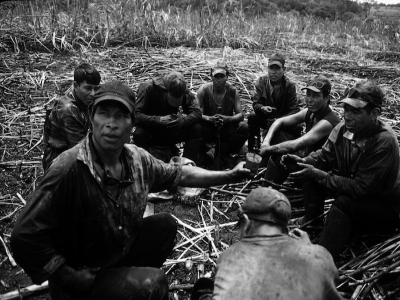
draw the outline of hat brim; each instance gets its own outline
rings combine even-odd
[[[364,101],[360,99],[352,98],[346,98],[342,100],[337,103],[346,104],[347,104],[353,107],[358,108],[363,108],[368,105],[368,102]]]
[[[277,61],[271,61],[271,63],[270,61],[268,65],[270,66],[275,65],[276,65],[280,66],[282,69],[283,66],[281,62]]]
[[[116,94],[107,94],[95,99],[93,103],[93,106],[95,106],[101,102],[106,101],[116,101],[121,103],[128,108],[129,112],[132,113],[133,111],[133,107],[128,101]]]
[[[213,70],[212,75],[213,76],[218,75],[216,74],[221,74],[226,75],[227,73],[225,69],[221,68],[217,68]]]
[[[319,89],[314,86],[308,86],[301,89],[302,90],[306,90],[306,89],[316,92],[320,93],[321,92],[323,91]]]
[[[182,103],[183,99],[183,95],[179,97],[174,96],[170,93],[168,93],[167,96],[167,100],[170,105],[174,107],[179,107]]]

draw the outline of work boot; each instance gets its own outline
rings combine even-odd
[[[202,139],[189,139],[191,140],[186,140],[185,142],[183,154],[182,156],[192,160],[193,161],[197,164],[198,162],[198,158],[201,145],[202,141]]]
[[[264,179],[271,181],[278,184],[282,184],[285,181],[286,177],[283,171],[283,170],[276,165],[271,158],[269,158],[267,167],[265,172]],[[268,183],[265,183],[263,184],[268,186]]]
[[[350,219],[339,209],[336,206],[332,205],[330,210],[323,230],[319,241],[319,245],[323,246],[329,251],[333,258],[335,262],[337,262],[341,254],[346,243],[349,239],[351,235],[352,227],[352,223]]]

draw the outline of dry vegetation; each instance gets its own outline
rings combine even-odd
[[[103,82],[116,79],[124,81],[135,90],[141,82],[174,69],[183,73],[191,90],[195,92],[202,83],[209,81],[209,66],[215,60],[223,57],[231,67],[230,82],[239,89],[245,113],[251,112],[251,97],[255,79],[266,71],[266,56],[276,49],[288,57],[287,74],[298,86],[299,99],[303,99],[300,89],[312,75],[322,73],[331,79],[333,86],[333,107],[339,112],[336,102],[341,96],[345,88],[364,78],[375,79],[384,89],[387,96],[382,118],[391,124],[400,138],[400,114],[399,56],[396,40],[389,34],[383,25],[373,23],[356,26],[338,21],[327,21],[287,14],[248,18],[239,11],[229,14],[215,14],[205,6],[201,14],[188,8],[185,12],[172,7],[154,11],[150,1],[93,1],[85,7],[85,1],[72,2],[67,10],[62,10],[57,1],[15,2],[0,3],[0,232],[6,246],[15,220],[42,176],[41,160],[42,148],[41,140],[45,109],[57,96],[70,88],[74,66],[82,62],[90,62],[100,71]],[[204,274],[213,272],[217,254],[237,239],[233,226],[236,219],[236,209],[248,192],[263,182],[256,180],[206,190],[196,202],[189,205],[176,201],[156,205],[156,211],[172,212],[180,221],[177,247],[165,267],[172,285],[192,284],[204,267]],[[339,266],[341,278],[339,289],[348,299],[400,299],[399,271],[400,235],[383,237],[371,236],[356,238],[348,247]],[[13,268],[4,248],[0,246],[0,294],[31,284],[19,267]],[[293,218],[303,213],[300,191],[284,187],[294,206]],[[194,264],[192,269],[184,267],[189,257]],[[310,228],[313,237],[318,237],[319,228]],[[182,299],[186,299],[187,293],[177,292]],[[325,207],[327,212],[332,201],[327,201]],[[34,299],[49,299],[47,294]]]

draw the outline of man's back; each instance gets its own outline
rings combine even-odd
[[[229,248],[221,255],[216,276],[213,300],[258,299],[342,299],[335,289],[334,280],[337,276],[337,272],[330,254],[322,247],[297,241],[286,235],[278,235],[266,237],[246,237]]]

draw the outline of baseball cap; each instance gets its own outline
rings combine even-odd
[[[356,108],[362,108],[369,104],[376,107],[381,107],[383,103],[384,95],[380,87],[373,82],[369,81],[362,81],[355,84],[346,94],[344,99],[339,101],[338,103],[348,104],[349,105]]]
[[[134,91],[121,81],[114,81],[101,84],[95,95],[95,98],[93,104],[93,108],[102,101],[106,101],[113,100],[121,103],[127,107],[131,114],[134,112],[135,95]]]
[[[260,187],[253,190],[247,197],[242,206],[242,211],[251,219],[270,222],[286,227],[291,215],[291,206],[289,201],[285,195],[274,189],[264,187]]]
[[[183,96],[186,90],[186,83],[184,78],[182,74],[178,72],[174,71],[173,71],[165,77],[165,83],[168,90],[167,100],[168,102],[171,106],[178,107],[182,104]]]
[[[268,59],[268,66],[277,65],[283,68],[285,64],[285,59],[283,55],[276,53],[274,54],[272,54]]]
[[[217,61],[212,67],[211,72],[212,76],[214,76],[218,74],[222,74],[226,76],[228,73],[228,68],[227,64],[223,61]]]
[[[331,90],[331,84],[329,80],[324,76],[322,75],[318,75],[313,78],[307,83],[306,87],[305,87],[300,90],[303,90],[308,89],[318,93],[322,92],[325,94],[329,94]]]

